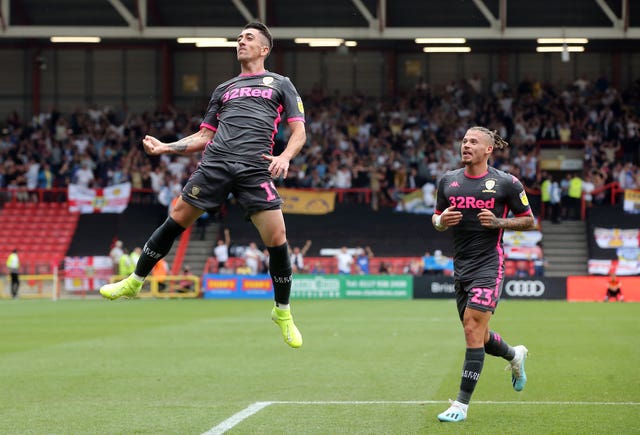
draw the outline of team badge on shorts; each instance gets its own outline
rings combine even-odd
[[[191,191],[189,194],[189,196],[195,199],[198,199],[198,196],[201,190],[201,188],[197,186],[192,186]]]

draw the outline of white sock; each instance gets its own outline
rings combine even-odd
[[[277,307],[282,310],[290,310],[290,304],[282,304],[276,303],[276,307]]]
[[[145,279],[145,277],[140,276],[134,273],[133,272],[130,276],[137,281],[141,283],[143,283]]]

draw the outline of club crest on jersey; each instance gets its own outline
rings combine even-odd
[[[485,189],[482,190],[483,193],[496,193],[495,189],[494,189],[496,185],[496,180],[494,179],[489,179],[485,181]]]
[[[270,85],[274,81],[273,77],[267,76],[262,79],[262,83],[265,85]]]

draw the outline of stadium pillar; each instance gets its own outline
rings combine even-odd
[[[498,54],[498,63],[499,61],[498,68],[498,79],[503,82],[508,83],[509,81],[508,71],[509,69],[509,55],[503,51]]]
[[[164,111],[167,111],[173,102],[173,66],[172,51],[167,41],[163,41],[161,44],[161,51],[162,73],[161,79],[162,89],[161,104]]]
[[[397,56],[395,51],[389,50],[386,55],[387,71],[386,76],[387,74],[387,87],[386,91],[387,95],[395,95],[397,88]]]
[[[40,113],[40,103],[41,97],[40,93],[41,83],[41,78],[43,62],[40,54],[37,49],[32,51],[33,55],[32,64],[32,75],[31,106],[31,110],[33,115]]]
[[[282,50],[278,50],[275,54],[275,71],[286,71],[285,68],[284,55]]]
[[[620,88],[621,78],[621,63],[622,61],[620,52],[613,52],[612,55],[611,68],[612,66],[611,77],[611,85],[616,88]]]

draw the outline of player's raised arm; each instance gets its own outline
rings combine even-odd
[[[212,140],[215,133],[212,130],[202,127],[198,132],[183,138],[175,142],[165,143],[150,135],[146,135],[142,142],[146,153],[150,155],[171,154],[187,155],[204,150],[205,146]]]

